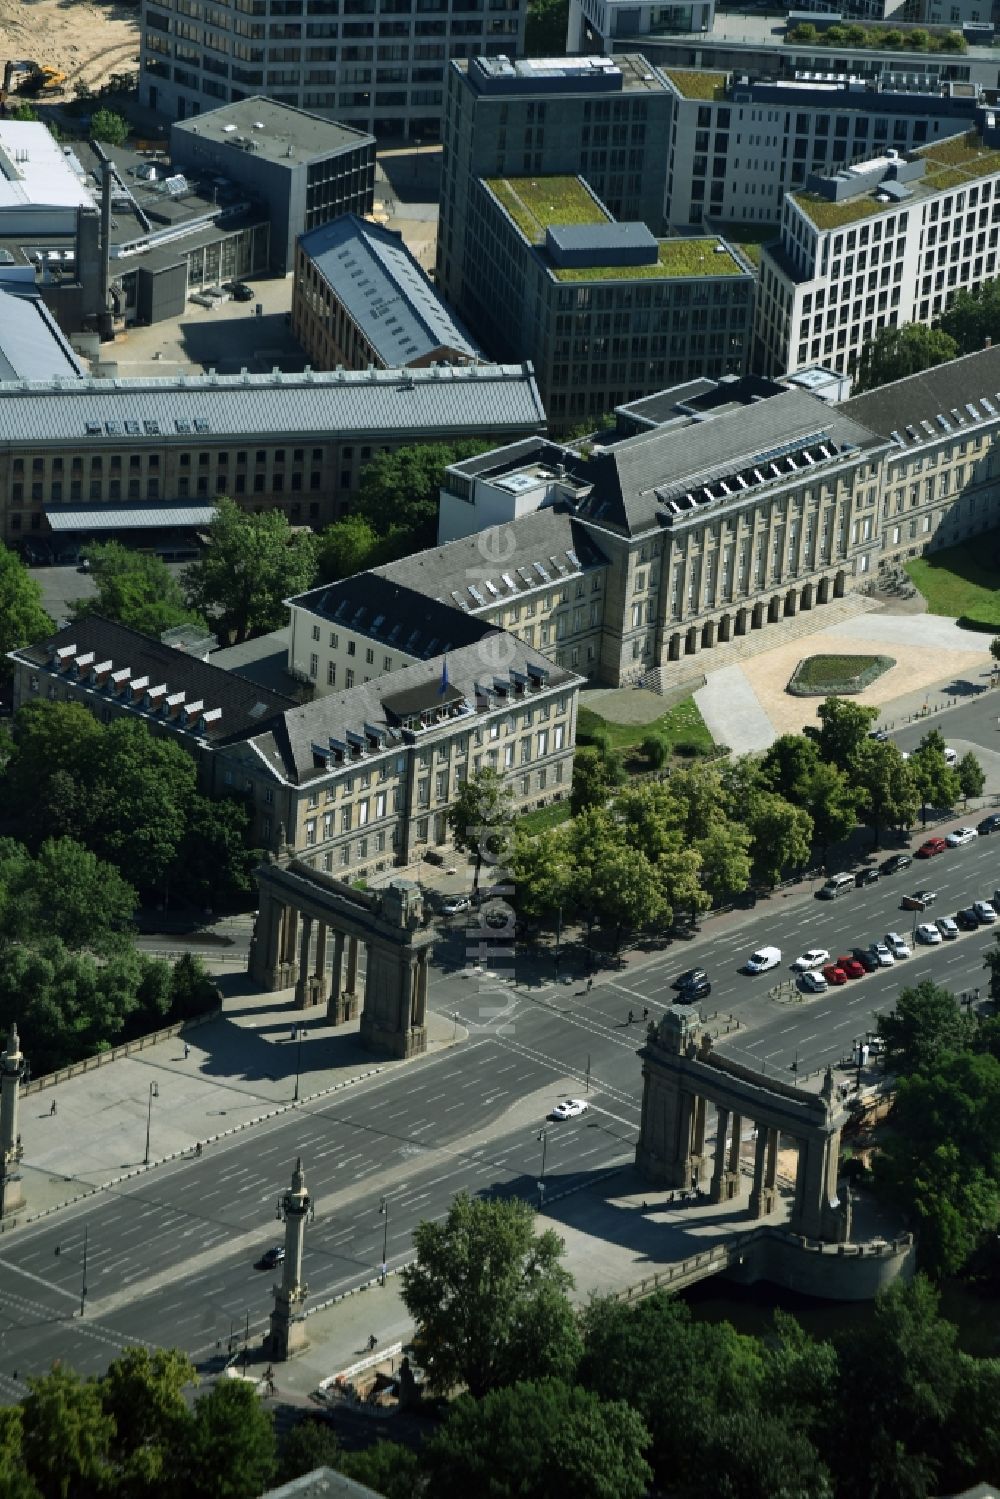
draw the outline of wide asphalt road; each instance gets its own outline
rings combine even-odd
[[[133,1340],[180,1347],[205,1363],[248,1323],[256,1335],[266,1324],[274,1275],[254,1268],[263,1250],[282,1236],[274,1211],[301,1154],[317,1214],[307,1231],[306,1272],[311,1305],[373,1278],[382,1258],[381,1197],[388,1198],[388,1265],[410,1258],[412,1230],[421,1219],[443,1216],[455,1191],[536,1193],[544,1146],[538,1137],[549,1109],[561,1095],[588,1096],[590,1110],[580,1119],[545,1126],[545,1186],[550,1197],[632,1158],[640,1115],[642,1011],[654,1018],[672,1001],[671,981],[682,968],[705,966],[714,985],[704,1013],[741,1021],[718,1044],[729,1053],[788,1078],[842,1059],[904,986],[928,977],[959,992],[986,986],[982,958],[994,935],[985,928],[934,948],[914,947],[913,957],[815,998],[771,997],[776,980],[789,981],[791,961],[809,946],[826,947],[835,957],[893,930],[909,935],[917,922],[898,908],[902,894],[924,887],[938,892],[929,916],[949,914],[1000,886],[1000,835],[993,834],[828,903],[804,885],[761,901],[755,910],[706,923],[704,932],[623,970],[600,973],[589,991],[581,977],[538,982],[538,956],[496,953],[492,973],[474,974],[464,965],[470,939],[459,921],[439,947],[431,1003],[469,1033],[465,1043],[312,1103],[207,1148],[203,1156],[175,1161],[0,1239],[0,1401],[21,1398],[27,1373],[44,1371],[57,1356],[83,1372],[96,1372]],[[754,979],[739,971],[750,952],[766,943],[782,948],[782,967]],[[87,1254],[87,1313],[79,1317],[85,1242]]]

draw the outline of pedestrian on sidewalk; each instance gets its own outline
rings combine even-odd
[[[592,990],[593,986],[593,976],[589,976],[587,980],[586,989],[588,993]]]
[[[57,1115],[57,1103],[55,1099],[53,1099],[50,1108],[50,1117]]]
[[[634,1023],[634,1015],[631,1009],[628,1012],[628,1024],[630,1025]]]
[[[646,1022],[648,1021],[649,1013],[648,1007],[644,1007],[643,1012],[643,1021]]]
[[[188,1043],[184,1043],[183,1054],[186,1061],[189,1056],[190,1048]]]

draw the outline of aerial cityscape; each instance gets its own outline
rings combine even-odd
[[[0,0],[0,1499],[434,1499],[934,1499],[1000,1495],[1000,33],[986,0],[814,0],[803,9],[750,0]]]

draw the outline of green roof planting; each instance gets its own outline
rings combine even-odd
[[[565,282],[734,276],[747,273],[723,242],[714,238],[677,238],[658,241],[658,258],[656,263],[645,265],[618,265],[577,268],[550,267],[552,274],[560,281]]]
[[[899,208],[899,204],[877,203],[870,189],[867,194],[836,202],[811,193],[801,192],[790,195],[795,203],[819,230],[830,230],[875,214],[890,211],[891,207]]]
[[[578,178],[569,176],[546,176],[542,177],[493,178],[485,179],[486,185],[511,216],[518,228],[529,242],[539,244],[544,242],[546,229],[551,226],[606,222],[612,218],[598,203]]]
[[[979,135],[974,130],[964,134],[953,136],[919,149],[917,154],[925,158],[928,164],[928,173],[933,174],[937,168],[947,168],[973,178],[1000,171],[1000,151],[984,145]],[[945,186],[956,185],[950,182]]]
[[[671,81],[682,96],[689,99],[716,100],[724,97],[727,77],[726,73],[703,70],[686,70],[664,69],[665,76]]]

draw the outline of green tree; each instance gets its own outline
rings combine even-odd
[[[249,844],[250,810],[246,803],[230,795],[214,799],[195,793],[187,804],[184,830],[171,866],[171,883],[174,889],[205,907],[217,908],[250,892],[253,887],[252,871],[263,855]]]
[[[560,1263],[564,1244],[551,1229],[536,1236],[532,1209],[520,1199],[472,1199],[463,1191],[454,1198],[445,1221],[421,1221],[412,1235],[417,1259],[401,1272],[402,1299],[417,1328],[415,1343],[431,1389],[442,1393],[464,1383],[475,1397],[522,1378],[540,1378],[574,1368],[580,1349],[575,1317],[567,1296],[573,1280]]]
[[[958,347],[954,339],[941,330],[917,323],[910,323],[895,327],[885,327],[864,343],[857,369],[857,385],[859,390],[870,390],[954,359],[958,353]]]
[[[959,290],[940,319],[941,329],[954,340],[960,354],[972,353],[983,348],[987,339],[997,340],[1000,336],[1000,282],[996,278],[985,281],[973,290]]]
[[[573,854],[575,873],[575,904],[586,916],[589,932],[595,920],[614,929],[616,945],[620,944],[623,929],[637,930],[670,918],[659,868],[644,849],[630,846],[624,826],[603,809],[590,809],[576,817],[568,833]]]
[[[339,1472],[388,1499],[413,1499],[424,1492],[418,1455],[410,1448],[396,1442],[381,1440],[374,1445],[358,1451],[341,1454],[335,1465]]]
[[[956,768],[961,793],[966,805],[970,797],[975,798],[982,794],[986,781],[985,773],[980,762],[973,752],[969,751],[961,759]]]
[[[573,870],[567,836],[563,828],[546,829],[534,837],[519,827],[515,833],[511,862],[511,874],[517,895],[517,907],[519,914],[528,920],[548,920],[562,907],[569,907],[573,889]]]
[[[945,1055],[931,1074],[921,1073],[899,1080],[893,1106],[893,1129],[872,1164],[879,1192],[904,1213],[917,1232],[921,1265],[934,1277],[959,1273],[977,1248],[1000,1227],[1000,1176],[995,1145],[1000,1107],[1000,1061],[995,1056],[964,1053]]]
[[[851,780],[845,772],[830,764],[819,763],[799,789],[799,804],[812,820],[814,839],[821,851],[822,859],[825,864],[830,846],[846,838],[854,829],[857,819],[858,797]]]
[[[87,793],[85,818],[81,830],[88,847],[115,865],[135,888],[150,890],[161,888],[181,846],[196,789],[197,771],[194,759],[176,742],[152,736],[143,721],[121,718],[104,728],[99,741],[89,741],[80,772]]]
[[[654,771],[661,769],[669,757],[670,747],[668,740],[661,734],[650,734],[643,739],[640,746],[640,751]]]
[[[320,1467],[326,1466],[337,1469],[342,1456],[340,1444],[332,1427],[323,1416],[310,1413],[296,1421],[281,1443],[278,1479],[280,1484],[285,1484]]]
[[[720,1416],[756,1411],[763,1394],[761,1346],[755,1339],[740,1336],[730,1324],[695,1321],[687,1304],[660,1291],[631,1306],[608,1298],[593,1300],[582,1315],[584,1352],[579,1371],[580,1383],[603,1399],[622,1399],[641,1417],[653,1439],[648,1455],[658,1488],[674,1493],[681,1492],[703,1472],[700,1443],[691,1441],[691,1433],[706,1433]]]
[[[705,891],[713,901],[721,902],[731,895],[742,892],[749,887],[752,871],[750,855],[751,835],[743,823],[732,821],[720,821],[695,845],[700,861],[700,880]]]
[[[830,695],[817,709],[820,727],[809,725],[804,731],[806,736],[818,744],[820,758],[848,775],[853,775],[858,767],[864,747],[868,742],[868,735],[879,715],[879,709]]]
[[[760,781],[770,790],[786,798],[791,798],[797,795],[801,786],[807,781],[821,762],[818,738],[800,734],[789,733],[776,738],[760,760]]]
[[[886,1048],[886,1068],[900,1077],[920,1072],[929,1073],[935,1071],[946,1055],[966,1050],[971,1047],[975,1031],[975,1020],[961,1012],[952,992],[925,979],[913,987],[904,988],[899,994],[894,1010],[878,1016],[878,1029]]]
[[[1000,663],[1000,635],[992,639],[990,646],[990,653],[994,660]]]
[[[920,803],[913,775],[897,746],[890,742],[868,741],[860,753],[854,779],[858,795],[858,810],[862,821],[873,829],[874,847],[878,848],[881,835],[885,828],[907,830],[917,815]]]
[[[15,552],[0,544],[0,672],[8,679],[12,672],[12,665],[6,658],[9,651],[42,639],[54,631],[54,623],[42,607],[40,587]]]
[[[571,791],[571,805],[574,816],[587,809],[605,807],[613,791],[625,781],[626,777],[620,756],[613,751],[596,746],[585,746],[576,750]]]
[[[924,811],[929,807],[938,808],[951,808],[960,794],[959,775],[948,764],[945,757],[946,742],[938,729],[932,729],[925,734],[907,762],[913,782]]]
[[[984,952],[984,967],[989,973],[990,997],[995,1003],[1000,1000],[1000,933],[996,933],[996,946]]]
[[[28,103],[22,103],[15,106],[10,112],[10,118],[14,120],[25,122],[38,122],[40,117],[36,109]]]
[[[409,540],[408,551],[433,545],[436,539],[439,492],[446,470],[450,465],[488,450],[493,444],[479,439],[451,443],[426,443],[409,445],[377,454],[362,472],[357,510],[381,536],[388,535],[395,527],[406,533]]]
[[[97,591],[95,596],[74,601],[70,607],[75,617],[96,614],[159,639],[165,631],[183,625],[204,626],[204,620],[188,608],[182,588],[161,558],[129,549],[116,542],[88,547],[88,560]]]
[[[45,1499],[70,1499],[71,1495],[99,1492],[105,1476],[114,1429],[114,1420],[103,1411],[100,1388],[95,1380],[84,1380],[73,1372],[55,1364],[47,1375],[28,1378],[29,1393],[22,1403],[22,1449],[28,1473]]]
[[[411,551],[410,538],[406,531],[397,527],[382,535],[378,534],[370,521],[362,515],[352,514],[342,517],[330,525],[320,536],[317,543],[318,577],[320,581],[335,581],[387,563]]]
[[[20,1406],[0,1407],[0,1494],[5,1499],[40,1499],[39,1490],[25,1469],[22,1441],[22,1412]]]
[[[100,108],[93,113],[90,126],[90,135],[92,140],[104,142],[114,147],[121,147],[129,136],[129,125],[126,117],[104,108]]]
[[[316,571],[316,538],[306,530],[293,531],[282,511],[271,510],[259,513],[245,513],[229,498],[220,499],[201,558],[186,568],[183,577],[190,606],[208,619],[217,622],[221,633],[239,643],[254,635],[277,629],[285,623],[287,613],[283,600],[310,587]]]
[[[960,1360],[956,1345],[957,1329],[940,1317],[937,1297],[923,1276],[906,1285],[899,1282],[876,1300],[874,1317],[840,1342],[840,1376],[836,1391],[836,1417],[825,1448],[843,1499],[920,1499],[933,1491],[942,1451],[948,1444],[948,1427],[958,1387]]]
[[[149,1494],[171,1488],[175,1455],[184,1444],[191,1420],[184,1392],[198,1380],[190,1360],[177,1350],[158,1349],[153,1352],[141,1347],[131,1347],[113,1361],[99,1384],[104,1414],[112,1420],[114,1434],[109,1445],[110,1465],[114,1473],[113,1493],[120,1499],[144,1499]]]
[[[808,1436],[789,1427],[776,1403],[774,1415],[764,1410],[723,1417],[710,1427],[703,1445],[701,1475],[685,1488],[685,1499],[775,1499],[832,1499],[833,1491],[830,1474]]]
[[[478,890],[483,862],[491,865],[506,864],[512,849],[513,808],[511,790],[494,769],[487,767],[467,779],[446,816],[457,851],[470,853],[475,858],[474,890]]]
[[[276,1472],[276,1446],[272,1415],[261,1404],[253,1388],[241,1380],[223,1379],[196,1400],[184,1443],[179,1451],[179,1470],[186,1494],[193,1499],[256,1499],[270,1484]]]
[[[78,768],[86,758],[89,748],[101,741],[103,730],[98,721],[82,704],[35,699],[21,707],[13,720],[13,752],[7,763],[3,784],[3,796],[6,813],[19,823],[26,841],[34,848],[48,836],[60,837],[79,829],[81,821],[87,815],[85,790],[79,783]]]
[[[530,0],[526,21],[525,40],[525,52],[528,57],[551,57],[564,55],[567,48],[568,14],[568,0]]]
[[[754,880],[763,886],[772,887],[778,883],[785,872],[801,870],[807,865],[811,848],[813,831],[812,820],[806,811],[776,795],[764,793],[756,796],[748,809],[746,821],[751,840]]]
[[[444,1426],[427,1445],[421,1465],[434,1493],[456,1492],[465,1495],[489,1495],[491,1499],[550,1499],[562,1492],[584,1499],[643,1499],[652,1473],[643,1456],[651,1438],[639,1415],[621,1401],[609,1402],[553,1377],[491,1392],[478,1402],[464,1395],[454,1405]]]
[[[8,921],[3,933],[4,938],[32,942],[55,936],[73,950],[87,949],[103,955],[119,950],[133,930],[132,917],[138,903],[136,892],[119,874],[116,869],[70,838],[46,839],[35,858],[17,859],[14,887],[9,885],[11,865],[7,860],[0,869],[0,878],[9,890]]]
[[[217,1007],[220,1001],[220,991],[214,979],[207,973],[200,958],[186,952],[173,965],[170,975],[170,1010],[176,1020],[188,1019]]]

